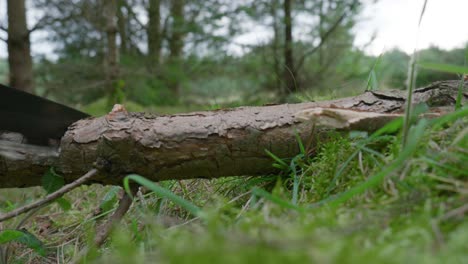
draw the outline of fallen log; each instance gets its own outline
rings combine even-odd
[[[132,173],[140,174],[154,181],[173,179],[204,178],[214,178],[226,176],[257,175],[265,175],[276,172],[271,159],[265,152],[265,148],[280,157],[292,157],[298,153],[298,146],[295,136],[297,132],[304,141],[310,138],[314,125],[310,120],[311,116],[322,116],[332,120],[348,119],[361,111],[367,113],[346,125],[332,127],[344,130],[362,130],[371,132],[381,127],[388,121],[404,111],[406,91],[368,91],[358,96],[328,101],[239,108],[171,115],[156,115],[141,113],[128,113],[124,108],[117,108],[105,116],[80,120],[69,127],[58,147],[33,146],[4,140],[0,141],[0,188],[37,186],[41,184],[41,177],[51,166],[70,183],[94,167],[99,169],[98,174],[93,178],[94,182],[119,185],[125,175]],[[414,90],[413,103],[426,103],[433,112],[442,111],[443,107],[453,106],[456,100],[459,81],[444,81]],[[330,130],[326,125],[313,130],[324,138]],[[464,82],[463,101],[468,99],[468,83]],[[377,113],[387,113],[381,118],[371,118],[367,112]],[[343,113],[332,109],[355,110],[355,114]]]

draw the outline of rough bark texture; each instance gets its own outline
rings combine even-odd
[[[25,1],[23,0],[7,0],[8,24],[8,57],[10,81],[9,82],[10,86],[32,93],[33,91],[33,73],[32,60],[30,52],[30,47],[29,32],[27,27]]]
[[[39,185],[42,175],[51,165],[70,182],[96,166],[101,170],[94,180],[104,184],[121,184],[122,177],[130,173],[137,173],[155,181],[171,179],[183,179],[199,177],[206,178],[241,175],[264,175],[275,172],[271,158],[265,154],[265,148],[281,157],[291,157],[299,153],[294,131],[297,131],[305,141],[312,132],[312,122],[301,122],[296,115],[303,110],[319,107],[341,108],[382,113],[397,113],[403,111],[405,100],[405,91],[381,91],[377,92],[367,92],[359,96],[331,101],[276,105],[259,107],[245,107],[174,115],[156,116],[140,113],[128,113],[124,110],[113,111],[106,116],[81,120],[72,125],[62,139],[60,149],[34,147],[24,148],[15,156],[5,157],[0,155],[0,188],[13,187],[23,187]],[[425,102],[431,107],[448,106],[454,104],[457,92],[458,81],[436,83],[416,90],[413,98],[415,103]],[[325,139],[329,129],[317,128],[320,138]],[[377,123],[372,126],[361,127],[362,129],[372,131],[383,125]],[[464,85],[464,102],[468,96],[468,83]]]

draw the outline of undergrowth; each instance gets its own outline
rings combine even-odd
[[[354,133],[347,135],[337,134],[325,141],[320,141],[312,148],[299,141],[301,153],[290,159],[280,159],[271,153],[273,165],[281,169],[281,174],[261,177],[234,177],[211,180],[169,181],[151,185],[140,176],[132,175],[126,181],[138,181],[149,190],[136,196],[134,205],[102,249],[91,248],[95,225],[103,221],[115,207],[115,187],[85,186],[66,195],[72,206],[67,212],[56,203],[35,213],[23,227],[43,241],[47,254],[41,256],[35,251],[18,244],[9,244],[8,256],[11,263],[66,263],[77,259],[81,248],[88,245],[91,249],[81,263],[378,263],[462,263],[468,259],[468,224],[466,220],[468,185],[468,120],[465,108],[440,119],[419,122],[410,132],[408,144],[402,147],[400,134],[395,132],[401,130],[402,120],[373,135]],[[7,211],[28,201],[32,196],[16,200],[1,193],[0,198],[1,211]],[[95,212],[99,204],[108,211],[100,215]],[[8,221],[5,226],[14,227],[21,219]]]

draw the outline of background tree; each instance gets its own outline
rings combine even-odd
[[[345,96],[361,92],[376,58],[365,53],[362,48],[354,45],[354,27],[359,18],[362,2],[358,0],[255,0],[240,1],[218,0],[173,1],[161,0],[115,0],[110,9],[107,1],[87,0],[68,1],[62,0],[32,0],[34,13],[44,15],[30,31],[37,28],[47,35],[53,57],[35,57],[35,80],[38,94],[49,98],[81,107],[91,112],[108,110],[108,101],[122,101],[133,110],[152,109],[177,105],[177,107],[232,106],[243,104],[261,104],[267,102],[309,100],[318,96]],[[402,87],[401,82],[406,76],[407,55],[400,51],[391,51],[383,55],[376,70],[380,87]],[[441,55],[447,63],[464,64],[457,59],[457,54],[445,55],[448,51],[421,51],[421,57],[430,60]],[[421,70],[418,79],[418,87],[435,75]],[[245,39],[264,35],[256,43],[248,43]],[[447,75],[437,75],[437,78],[455,78]]]
[[[104,8],[106,39],[107,46],[106,53],[106,85],[110,95],[115,94],[118,96],[121,92],[122,88],[118,82],[119,75],[118,58],[117,35],[118,31],[117,22],[117,7],[116,0],[104,0]],[[111,103],[123,103],[119,102],[124,98],[118,98],[110,96],[108,97],[113,99],[111,99]],[[123,39],[122,34],[121,35],[121,39]],[[121,47],[123,43],[121,40]]]
[[[146,28],[147,29],[148,49],[148,54],[150,66],[151,69],[157,69],[159,65],[160,61],[161,52],[162,44],[161,19],[161,13],[160,9],[161,1],[159,0],[149,0],[148,11],[147,10],[148,18],[148,24]]]
[[[7,27],[8,37],[7,44],[8,48],[9,82],[11,86],[28,92],[34,92],[33,68],[31,55],[30,52],[30,31],[27,26],[25,0],[7,0],[8,28]]]

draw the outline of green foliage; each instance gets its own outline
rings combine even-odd
[[[41,241],[35,236],[23,228],[22,230],[4,230],[0,231],[0,244],[15,242],[22,244],[29,248],[34,250],[35,252],[41,256],[45,256],[46,252],[45,248],[42,241]]]
[[[424,130],[426,126],[426,122],[427,121],[423,120],[411,130],[409,132],[409,136],[408,143],[400,152],[393,162],[392,162],[378,173],[373,176],[370,176],[365,182],[346,191],[330,199],[327,203],[330,206],[335,208],[353,197],[364,192],[377,185],[382,183],[384,178],[389,176],[396,170],[401,168],[405,163],[414,153],[419,145],[419,142],[422,137]]]
[[[24,229],[22,229],[21,232],[23,235],[17,238],[16,242],[20,243],[32,249],[41,256],[45,256],[46,252],[43,242],[36,237],[36,236]]]
[[[370,263],[460,263],[467,259],[468,229],[465,209],[467,188],[468,108],[461,106],[461,88],[456,111],[441,118],[414,122],[417,110],[407,118],[406,146],[401,146],[403,119],[396,120],[374,133],[327,134],[326,138],[317,137],[313,146],[308,146],[296,135],[299,152],[295,157],[281,158],[266,150],[279,174],[259,177],[236,177],[217,179],[152,182],[139,175],[128,175],[124,180],[125,190],[130,193],[130,183],[134,182],[151,190],[133,197],[135,205],[113,232],[110,240],[99,251],[93,244],[95,228],[116,209],[119,187],[86,186],[67,194],[75,206],[63,198],[58,200],[59,206],[49,206],[25,223],[30,231],[40,235],[43,242],[27,231],[8,229],[0,231],[0,242],[15,251],[9,260],[41,263],[45,260],[18,246],[18,242],[57,262],[70,262],[79,256],[78,248],[87,247],[91,250],[83,262],[104,263],[217,263],[360,263],[364,260]],[[121,42],[118,80],[111,90],[106,83],[104,21],[102,17],[102,4],[98,1],[39,0],[33,3],[41,10],[47,10],[47,30],[56,45],[57,60],[38,59],[36,64],[37,92],[52,99],[74,105],[93,115],[104,115],[110,111],[110,102],[122,102],[129,111],[149,111],[161,114],[278,101],[277,91],[283,87],[282,6],[280,1],[251,1],[227,4],[222,1],[186,1],[184,25],[178,25],[170,15],[170,1],[161,1],[164,12],[160,62],[150,62],[147,53],[139,49],[149,33],[138,23],[139,13],[148,11],[142,1],[120,7],[124,20],[123,29],[129,36]],[[343,12],[347,1],[325,1],[296,1],[293,8],[294,18],[311,15],[312,27],[300,27],[308,36],[292,43],[298,70],[296,80],[302,90],[286,99],[290,101],[328,99],[362,93],[363,89],[404,88],[410,56],[396,48],[373,58],[354,46],[353,28],[360,8],[352,10],[323,45],[316,47],[316,43]],[[466,48],[447,50],[431,47],[415,54],[422,61],[438,64],[421,63],[411,88],[440,80],[458,78],[454,73],[466,72]],[[242,46],[243,53],[230,55],[225,44],[234,45],[236,33],[248,33],[250,24],[279,28],[276,37],[259,44]],[[9,212],[23,202],[38,198],[36,192],[16,193],[2,191],[0,209]],[[63,186],[64,180],[51,169],[42,179],[44,188],[49,194]],[[176,57],[171,55],[171,37],[175,31],[184,35],[183,52]],[[0,78],[6,78],[6,64],[0,60]],[[12,220],[6,226],[17,224]]]
[[[459,66],[455,65],[447,64],[431,63],[427,62],[421,62],[417,64],[421,67],[438,71],[446,72],[450,73],[461,74],[468,74],[468,67]]]
[[[104,196],[101,201],[99,207],[103,212],[107,212],[113,209],[118,200],[118,194],[121,189],[120,187],[114,186],[113,186]]]
[[[8,243],[17,239],[23,236],[23,234],[21,231],[15,230],[2,230],[0,233],[0,244],[3,244]]]
[[[51,167],[43,176],[41,180],[42,180],[42,186],[45,191],[49,194],[56,191],[62,187],[65,183],[64,178],[60,175],[59,175],[55,172],[53,167]],[[66,199],[62,197],[59,198],[54,201],[58,203],[63,210],[66,211],[71,209],[71,203]]]
[[[42,180],[42,186],[47,193],[51,193],[61,188],[65,183],[63,177],[59,175],[55,172],[54,168],[51,167],[43,176],[41,180]]]
[[[102,251],[96,251],[87,260],[102,263],[145,263],[153,261],[177,263],[222,261],[235,263],[244,262],[318,262],[361,263],[362,259],[377,263],[399,263],[410,261],[417,263],[450,263],[465,259],[468,229],[465,214],[453,214],[465,205],[467,160],[465,151],[468,146],[466,126],[468,121],[467,107],[451,114],[420,123],[411,130],[409,143],[402,149],[401,136],[402,119],[398,119],[371,135],[361,133],[337,134],[323,140],[313,150],[298,139],[300,152],[296,157],[282,159],[272,154],[272,162],[282,169],[279,176],[248,178],[237,177],[212,180],[167,181],[156,184],[136,175],[126,178],[127,191],[132,181],[142,184],[152,191],[135,197],[135,204]],[[114,210],[116,187],[103,189],[98,186],[84,187],[69,194],[81,209],[79,213],[68,212],[66,216],[58,216],[57,208],[51,207],[40,215],[50,214],[60,231],[47,236],[47,244],[53,245],[48,258],[55,258],[54,252],[70,261],[77,253],[72,240],[80,236],[80,245],[86,245],[86,234],[94,232],[95,225]],[[93,211],[100,200],[110,201],[107,214],[83,220],[83,215]],[[31,230],[36,232],[40,228],[31,222]],[[302,155],[311,151],[315,154],[311,157]],[[50,242],[62,239],[66,239],[58,244]],[[335,181],[330,190],[330,183],[337,174]],[[202,216],[202,222],[195,216]]]

